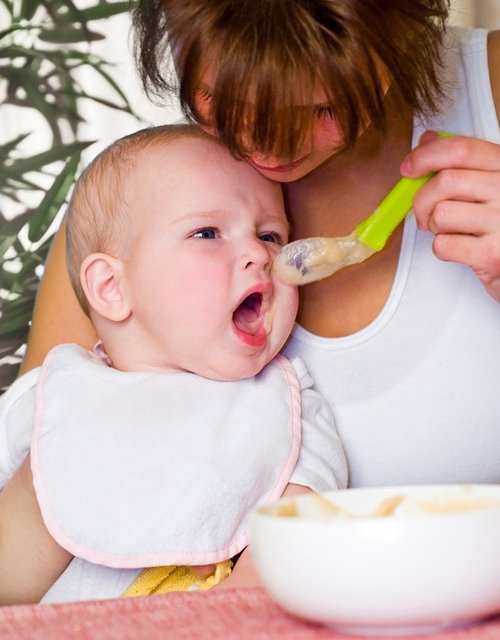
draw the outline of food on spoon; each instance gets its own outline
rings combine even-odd
[[[296,241],[284,246],[273,263],[273,270],[281,281],[291,285],[302,285],[328,277],[337,271],[350,265],[362,262],[375,253],[374,249],[361,242],[354,232],[347,236],[334,238],[318,237]]]

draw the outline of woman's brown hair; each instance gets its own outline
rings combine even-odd
[[[382,133],[387,123],[385,92],[389,80],[391,93],[418,114],[434,112],[442,94],[439,78],[442,38],[450,0],[141,0],[134,12],[135,48],[139,70],[147,93],[157,95],[178,91],[182,109],[190,120],[210,125],[236,156],[243,156],[252,151],[292,158],[310,131],[313,92],[319,88],[326,94],[328,104],[319,117],[335,117],[343,131],[345,147],[351,146],[367,119]],[[211,104],[211,122],[204,122],[198,106],[203,99]],[[210,86],[203,86],[203,76],[210,76]]]

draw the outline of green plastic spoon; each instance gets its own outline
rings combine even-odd
[[[274,261],[273,270],[280,280],[288,284],[302,285],[328,277],[344,267],[364,261],[376,252],[381,251],[392,233],[412,208],[415,195],[422,186],[430,180],[434,173],[430,173],[420,178],[411,178],[403,177],[387,195],[373,213],[358,225],[350,235],[341,237],[317,237],[298,240],[284,246]],[[440,133],[438,137],[450,137],[449,133]]]

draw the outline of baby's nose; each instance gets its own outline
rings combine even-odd
[[[242,255],[241,262],[245,270],[254,267],[261,269],[269,270],[273,261],[274,257],[266,243],[259,239],[256,238],[248,242]]]

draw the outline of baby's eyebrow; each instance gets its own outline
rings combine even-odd
[[[230,217],[231,213],[230,211],[222,209],[213,209],[211,210],[203,210],[183,211],[178,214],[173,216],[173,223],[180,223],[192,221],[194,223],[199,222],[201,224],[205,220],[209,223],[213,222],[215,217],[219,219],[226,219]]]
[[[185,213],[182,217],[197,218],[210,218],[214,216],[223,216],[227,217],[232,213],[226,209],[211,209],[209,210],[197,210],[190,212]]]
[[[280,213],[270,213],[269,218],[264,224],[274,224],[282,226],[283,225],[288,235],[290,236],[292,231],[290,223],[287,216]]]

